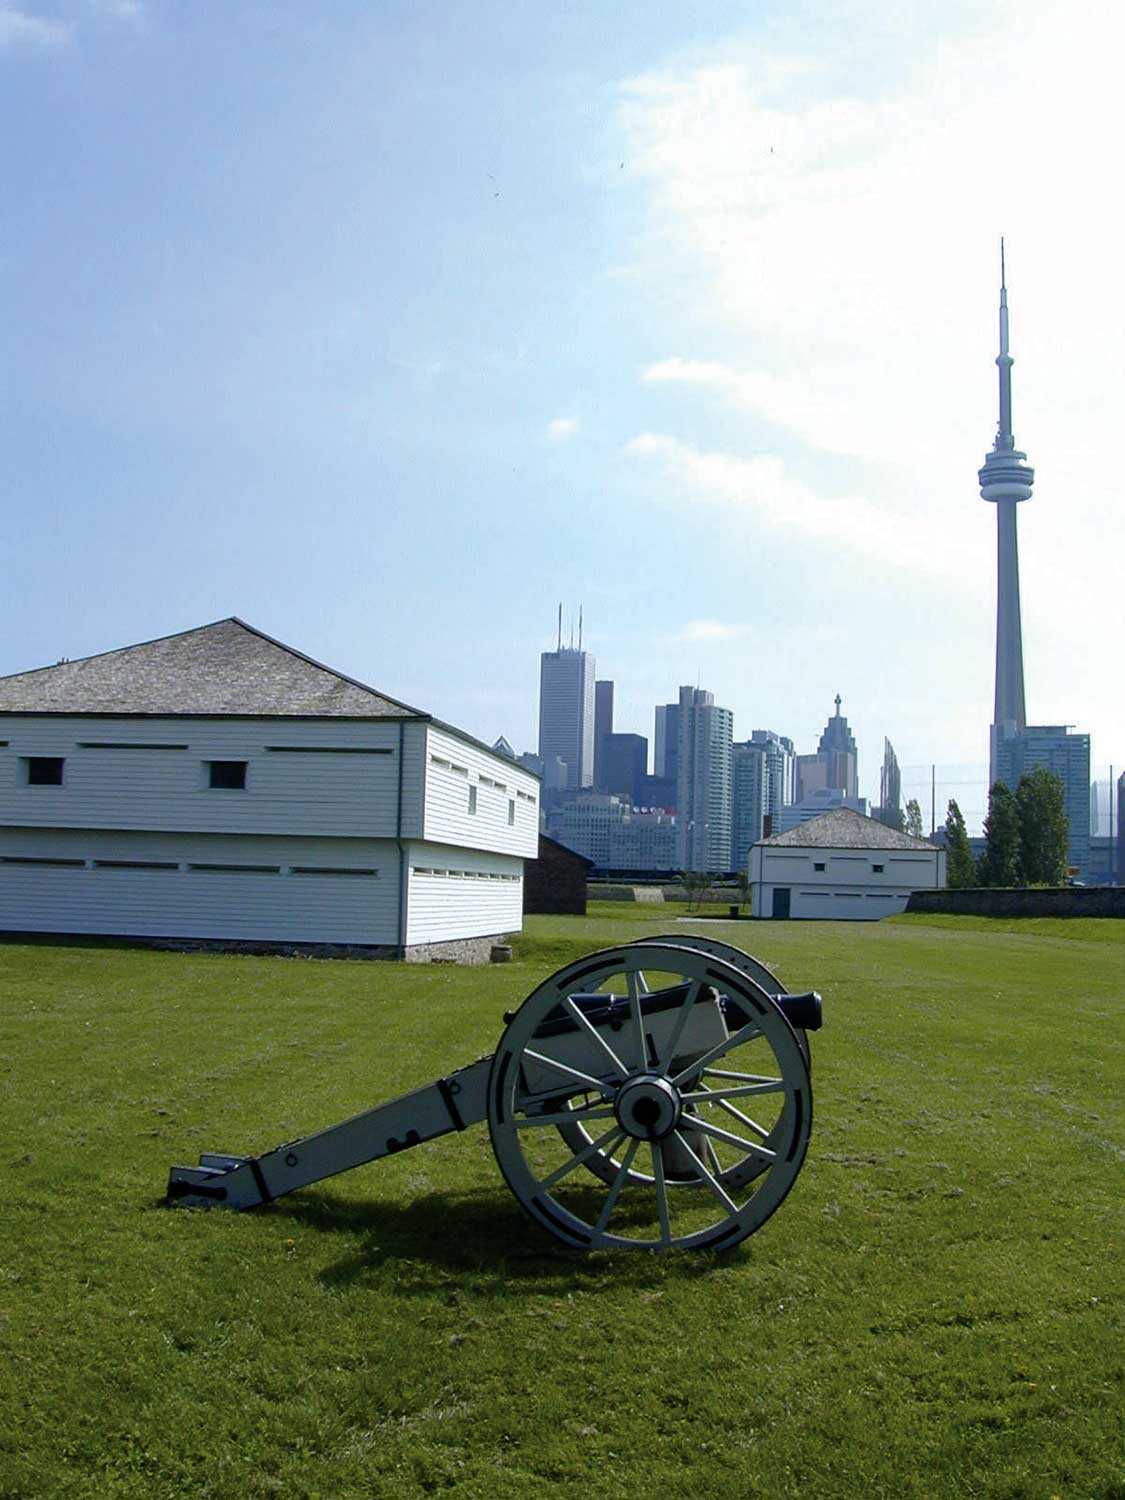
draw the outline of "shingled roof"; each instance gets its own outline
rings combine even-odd
[[[810,847],[836,849],[917,850],[935,850],[936,846],[924,840],[891,828],[852,809],[838,806],[789,830],[761,842],[766,846]]]
[[[280,717],[423,718],[430,717],[310,658],[233,617],[181,633],[76,660],[0,678],[0,713],[275,716]]]

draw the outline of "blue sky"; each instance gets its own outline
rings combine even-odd
[[[1037,469],[1036,495],[1020,512],[1029,715],[1093,731],[1095,765],[1125,764],[1120,658],[1125,524],[1116,461],[1124,316],[1118,271],[1119,20],[1094,5],[874,3],[724,4],[162,4],[144,0],[0,0],[2,490],[7,563],[0,605],[0,673],[106,649],[232,614],[483,737],[535,743],[538,651],[552,644],[557,600],[584,605],[587,642],[618,687],[618,726],[651,735],[651,707],[698,680],[735,711],[736,735],[771,726],[812,748],[838,690],[861,743],[861,792],[875,793],[884,733],[906,767],[937,760],[972,818],[986,754],[991,701],[994,520],[974,481],[995,426],[996,239],[1008,235],[1017,436]]]

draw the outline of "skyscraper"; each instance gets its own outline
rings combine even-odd
[[[835,700],[835,714],[827,723],[818,745],[818,755],[826,761],[828,769],[828,786],[842,788],[848,797],[858,796],[858,763],[856,742],[847,720],[841,713],[841,696],[837,693]]]
[[[600,790],[606,790],[602,762],[604,740],[614,732],[614,682],[610,680],[596,680],[595,686],[594,735],[594,784]]]
[[[795,757],[793,740],[772,731],[755,729],[751,734],[750,742],[763,748],[766,755],[769,779],[769,791],[766,812],[774,821],[774,831],[777,831],[777,821],[783,807],[791,804],[795,799]]]
[[[1009,323],[1003,241],[1001,241],[1001,280],[999,322],[999,417],[995,442],[978,474],[981,498],[996,505],[998,546],[995,686],[993,719],[990,737],[990,786],[998,777],[998,744],[1001,738],[1024,731],[1026,724],[1017,538],[1016,505],[1031,497],[1035,471],[1026,463],[1026,454],[1016,449],[1012,429],[1011,369],[1013,360],[1009,352]]]
[[[1090,806],[1089,795],[1091,747],[1089,734],[1071,733],[1067,726],[1033,726],[1026,726],[1018,733],[1003,735],[997,739],[995,778],[1015,790],[1023,774],[1041,765],[1055,773],[1063,784],[1064,802],[1068,823],[1068,866],[1084,879],[1088,874]]]
[[[654,777],[676,781],[678,774],[679,703],[659,705],[655,708],[654,755]]]
[[[567,789],[576,790],[592,786],[594,767],[594,724],[595,664],[593,656],[580,649],[562,647],[560,642],[558,650],[541,654],[540,714],[538,752],[545,763],[557,757],[567,765]]]
[[[713,693],[688,686],[680,688],[679,712],[677,804],[677,857],[680,868],[696,871],[726,872],[732,868],[731,786],[731,756],[733,717],[729,709],[715,706]]]
[[[627,799],[634,804],[640,803],[647,768],[648,742],[644,736],[623,733],[606,735],[601,747],[601,790]]]
[[[891,742],[885,737],[884,758],[880,776],[880,805],[874,810],[874,816],[887,826],[901,830],[903,826],[903,817],[901,805],[901,775],[899,765]]]
[[[855,798],[858,794],[858,774],[856,742],[846,719],[841,713],[841,696],[837,694],[835,700],[835,714],[827,720],[825,729],[820,738],[816,755],[796,756],[796,800],[800,801],[817,791],[825,789],[839,789],[848,797]]]
[[[751,740],[732,744],[732,849],[733,869],[745,869],[750,848],[763,837],[764,819],[769,809],[770,785],[769,759],[766,746]]]

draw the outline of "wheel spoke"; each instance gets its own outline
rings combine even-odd
[[[718,1199],[731,1214],[737,1214],[739,1210],[737,1205],[728,1195],[700,1157],[694,1150],[681,1131],[675,1130],[674,1134],[697,1167],[701,1176]]]
[[[648,994],[650,990],[643,969],[629,970],[626,976],[629,993]]]
[[[786,1091],[784,1080],[777,1078],[763,1082],[731,1088],[713,1089],[705,1089],[700,1092],[682,1094],[681,1099],[684,1104],[703,1102],[716,1102],[720,1099],[730,1099],[775,1093]]]
[[[734,1080],[742,1082],[772,1082],[776,1080],[769,1075],[762,1075],[743,1072],[705,1067],[701,1071],[705,1076]]]
[[[752,1130],[766,1140],[772,1132],[766,1129],[740,1110],[723,1100],[720,1100],[720,1107],[733,1117]]]
[[[515,1127],[519,1129],[559,1125],[612,1118],[613,1110],[610,1105],[529,1116],[514,1121]]]
[[[687,992],[678,1012],[669,1041],[661,1056],[659,1066],[661,1071],[666,1073],[670,1070],[676,1049],[680,1041],[690,1013],[702,991],[703,987],[700,981],[690,981]]]
[[[627,1180],[631,1162],[640,1144],[639,1140],[631,1139],[626,1150],[619,1169],[610,1187],[604,1204],[592,1232],[592,1238],[596,1241],[604,1234],[620,1193]]]
[[[668,1198],[661,1148],[657,1142],[651,1142],[651,1151],[658,1212],[660,1224],[662,1245],[668,1246],[671,1242],[671,1235]]]
[[[694,1121],[693,1128],[733,1145],[737,1147],[745,1153],[751,1153],[773,1160],[777,1160],[777,1153],[756,1143],[747,1141],[718,1126],[699,1118]]]
[[[584,1149],[574,1155],[564,1164],[536,1183],[536,1190],[541,1191],[551,1187],[600,1150],[605,1149],[612,1138],[613,1144],[608,1146],[608,1151],[612,1152],[624,1137],[625,1133],[619,1126],[615,1125]]]
[[[722,1041],[694,1060],[676,1076],[671,1079],[672,1085],[678,1085],[686,1078],[704,1071],[712,1060],[723,1055],[734,1047],[739,1045],[754,1035],[760,1034],[756,1024],[751,1022],[731,1033]]]
[[[529,1048],[525,1048],[523,1053],[524,1057],[532,1059],[565,1075],[576,1079],[606,1098],[612,1098],[614,1090],[599,1079]]]
[[[608,1043],[576,1004],[571,996],[566,996],[564,1002],[566,1007],[598,1046],[603,1050],[616,1070],[623,1079],[627,1076],[628,1070]]]
[[[628,971],[627,979],[630,1013],[636,1035],[637,1057],[637,1068],[643,1071],[648,1065],[648,1059],[644,1028],[644,1020],[640,997],[642,992],[648,993],[643,971]]]

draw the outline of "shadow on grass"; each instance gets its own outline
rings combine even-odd
[[[705,1252],[639,1253],[631,1251],[580,1252],[559,1244],[524,1215],[511,1195],[501,1187],[426,1194],[406,1204],[306,1193],[275,1202],[269,1212],[320,1232],[365,1235],[365,1244],[319,1274],[324,1284],[343,1287],[376,1275],[391,1263],[422,1262],[440,1272],[470,1274],[481,1289],[502,1289],[505,1295],[540,1295],[604,1283],[643,1289],[674,1279],[693,1279],[734,1263],[746,1251],[720,1256]],[[434,1291],[433,1278],[398,1279],[396,1292],[427,1297]]]

